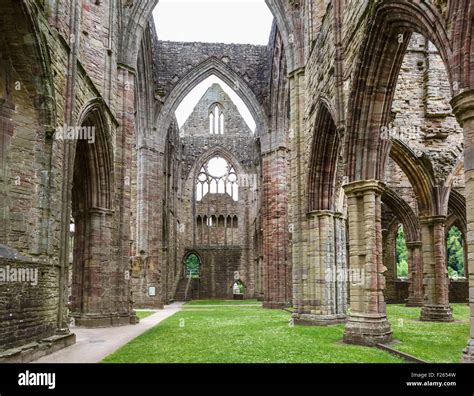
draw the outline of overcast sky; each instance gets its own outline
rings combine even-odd
[[[186,41],[195,41],[267,45],[268,43],[273,17],[264,0],[160,0],[154,12],[154,16],[159,40]]]
[[[159,40],[214,42],[248,44],[267,45],[269,38],[273,17],[264,0],[160,0],[158,5],[154,11],[154,17]],[[244,103],[232,89],[216,77],[212,76],[199,85],[185,98],[176,111],[176,115],[180,126],[184,123],[201,97],[212,83],[218,82],[234,102],[252,131],[255,131],[255,123]]]

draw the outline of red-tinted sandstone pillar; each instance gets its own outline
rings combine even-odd
[[[386,269],[383,264],[382,259],[381,203],[381,195],[383,191],[383,184],[375,180],[353,182],[345,185],[344,189],[348,198],[349,240],[349,264],[350,304],[351,312],[345,327],[344,339],[346,343],[372,346],[378,343],[390,342],[392,336],[391,328],[386,316],[386,306],[384,298],[385,280],[383,273]]]
[[[346,322],[346,290],[344,277],[346,269],[346,261],[345,230],[344,219],[337,213],[322,210],[312,212],[308,214],[306,233],[307,245],[303,265],[304,270],[300,274],[299,281],[301,285],[300,293],[294,296],[295,306],[295,311],[292,317],[295,324],[310,325],[328,325]]]
[[[264,293],[263,308],[280,308],[287,305],[291,302],[291,267],[289,254],[288,221],[288,206],[287,151],[284,147],[265,154],[262,161],[263,170],[263,200],[262,207],[264,208],[263,231]]]
[[[464,130],[464,160],[465,182],[467,217],[467,236],[466,238],[467,244],[469,276],[469,293],[470,315],[470,337],[468,345],[464,351],[462,361],[468,363],[474,363],[474,266],[472,263],[474,260],[474,88],[460,94],[452,100],[453,111]]]
[[[453,320],[452,315],[452,311],[449,305],[449,282],[446,259],[445,232],[445,216],[431,216],[420,219],[421,228],[422,246],[424,285],[424,304],[421,311],[420,321],[434,321],[449,322]]]
[[[406,305],[409,307],[419,307],[423,306],[423,276],[422,253],[421,251],[422,245],[421,241],[409,241],[406,243],[408,251],[408,259],[409,281],[409,293]]]

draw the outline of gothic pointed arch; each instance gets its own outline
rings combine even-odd
[[[386,186],[382,195],[382,202],[388,205],[389,208],[391,209],[393,213],[402,224],[406,237],[407,242],[415,242],[420,240],[420,226],[417,217],[410,206],[393,190]]]
[[[347,120],[347,131],[345,144],[347,156],[347,173],[350,181],[375,179],[381,181],[384,170],[384,160],[389,149],[390,140],[381,138],[381,128],[389,122],[390,112],[398,76],[411,33],[416,32],[426,37],[437,47],[446,66],[448,77],[451,83],[453,71],[450,66],[452,50],[443,18],[432,2],[425,0],[418,2],[403,0],[387,0],[374,3],[371,12],[372,16],[368,25],[352,84],[352,89],[349,99],[349,108]]]
[[[435,183],[433,170],[429,161],[424,161],[405,143],[400,140],[393,139],[389,154],[391,159],[401,168],[409,180],[415,192],[421,215],[434,214],[440,210],[439,206],[434,199],[434,193]]]
[[[461,231],[465,234],[467,231],[466,205],[466,199],[461,193],[456,190],[452,189],[449,194],[448,209],[455,215],[458,220]]]
[[[124,2],[120,13],[121,31],[121,42],[119,54],[119,62],[133,68],[136,66],[139,49],[144,32],[151,17],[154,9],[158,3],[158,0],[139,0]],[[286,3],[280,0],[266,0],[266,4],[274,16],[279,30],[281,32],[283,41],[285,45],[289,70],[293,70],[304,65],[303,27],[298,21],[301,10],[299,1]]]
[[[85,128],[83,133],[90,132],[94,142],[86,137],[73,142],[75,151],[74,162],[74,169],[79,172],[78,177],[81,177],[81,189],[85,196],[78,196],[78,186],[76,186],[76,192],[73,185],[73,202],[77,202],[77,207],[102,208],[108,209],[112,208],[114,184],[113,160],[113,150],[111,142],[111,135],[106,116],[100,99],[93,99],[86,104],[81,112],[78,123],[81,128]],[[87,178],[79,175],[83,172],[87,174]]]
[[[35,98],[34,104],[39,114],[39,123],[44,129],[43,133],[48,137],[52,137],[52,127],[56,122],[55,92],[52,77],[51,60],[47,43],[41,28],[41,24],[46,23],[37,4],[30,0],[13,1],[2,7],[0,14],[0,26],[9,27],[12,21],[18,21],[14,29],[2,29],[0,44],[0,59],[3,52],[9,55],[17,78],[22,85],[16,89],[24,86],[31,96]],[[21,46],[13,45],[19,36],[25,37],[24,42]],[[19,19],[20,14],[24,19]]]
[[[140,0],[136,1],[124,1],[121,12],[121,42],[119,56],[119,62],[133,68],[136,66],[139,49],[144,32],[155,8],[159,0]]]
[[[337,161],[340,150],[340,137],[332,115],[328,108],[327,104],[321,101],[316,119],[311,147],[307,188],[308,200],[308,211],[325,210],[335,210],[335,205],[336,173]]]
[[[113,218],[113,164],[112,147],[109,140],[109,130],[104,112],[100,105],[100,101],[93,100],[86,105],[81,114],[78,124],[83,132],[83,137],[74,142],[73,147],[75,151],[72,182],[72,216],[74,223],[74,236],[72,270],[71,301],[72,314],[76,321],[76,325],[89,326],[94,326],[113,323],[108,311],[113,312],[113,302],[107,297],[109,292],[120,288],[121,277],[114,278],[109,275],[118,269],[118,264],[113,262],[111,248],[114,236],[111,231]]]
[[[266,113],[253,92],[246,82],[234,71],[221,60],[215,57],[210,57],[195,68],[189,71],[175,86],[167,97],[163,106],[159,112],[155,121],[158,131],[166,129],[174,117],[174,113],[181,102],[198,84],[207,78],[214,75],[223,81],[231,87],[240,87],[236,92],[248,108],[257,124],[256,136],[267,130],[268,121]],[[163,138],[160,135],[158,139]]]

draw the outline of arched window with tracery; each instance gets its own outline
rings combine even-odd
[[[201,169],[198,175],[196,183],[196,201],[200,201],[208,194],[228,194],[234,201],[238,201],[238,190],[237,175],[232,165],[222,157],[216,156],[209,160]]]
[[[224,135],[224,111],[222,105],[218,103],[214,103],[209,110],[209,122],[210,134],[220,135]]]

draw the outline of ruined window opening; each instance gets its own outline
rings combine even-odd
[[[446,250],[447,256],[448,274],[451,279],[465,278],[466,274],[464,260],[464,243],[461,232],[458,227],[453,225],[449,230],[446,237]]]
[[[210,106],[209,116],[210,134],[220,135],[224,135],[224,113],[222,105],[217,103]]]
[[[402,225],[400,224],[397,231],[395,245],[396,267],[396,274],[398,279],[408,279],[408,250],[406,244],[406,240],[404,230]]]
[[[214,157],[205,164],[201,169],[198,175],[196,183],[196,201],[200,201],[208,194],[228,194],[234,201],[238,201],[238,190],[237,175],[233,167],[223,157]]]
[[[73,218],[71,217],[70,223],[69,234],[69,244],[70,242],[69,249],[69,264],[72,265],[73,261],[74,244],[75,228],[75,223]]]
[[[220,215],[218,218],[218,227],[220,228],[224,228],[225,224],[225,219],[223,215]]]
[[[209,122],[210,134],[213,134],[214,130],[214,113],[211,112],[209,115]]]

